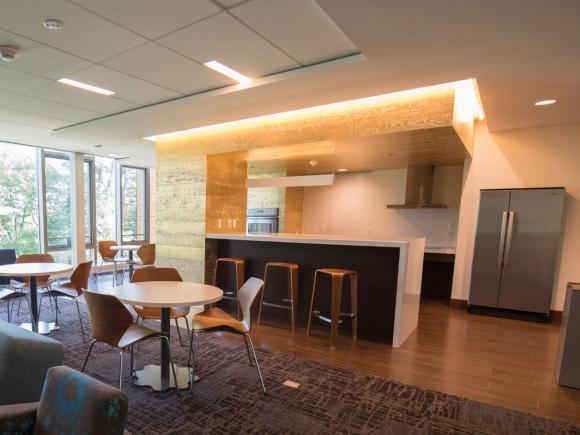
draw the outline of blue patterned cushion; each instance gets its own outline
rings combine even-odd
[[[123,392],[67,367],[62,366],[49,369],[39,405],[35,426],[35,434],[76,435],[84,434],[88,435],[107,434],[114,435],[123,433],[128,407],[128,398]]]

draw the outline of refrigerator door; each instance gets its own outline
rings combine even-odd
[[[510,211],[504,256],[504,260],[498,306],[501,308],[549,314],[550,309],[556,263],[558,255],[565,197],[565,189],[529,189],[515,190],[511,192]]]
[[[510,190],[491,190],[487,191],[481,191],[474,254],[471,281],[469,300],[470,305],[489,307],[497,308],[505,238],[505,233],[507,229],[507,217],[509,209]]]

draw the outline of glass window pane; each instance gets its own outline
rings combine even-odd
[[[38,216],[38,206],[36,188],[36,149],[29,147],[4,143],[0,142],[0,248],[15,248],[18,254],[31,253],[36,253],[40,252]]]
[[[116,240],[116,217],[115,212],[116,208],[115,193],[115,160],[110,158],[95,156],[95,187],[96,231],[97,241],[108,240]],[[98,262],[102,261],[99,255]]]
[[[142,242],[146,241],[146,228],[147,220],[146,216],[147,212],[146,205],[146,170],[141,168],[122,167],[121,174],[121,191],[122,213],[122,242]]]
[[[92,223],[93,218],[92,201],[92,183],[93,161],[84,160],[84,204],[85,226],[85,246],[89,247],[93,245],[92,234]]]
[[[46,155],[44,160],[45,166],[46,217],[47,227],[47,235],[48,251],[52,248],[70,248],[72,231],[71,226],[71,170],[69,156],[58,156]]]

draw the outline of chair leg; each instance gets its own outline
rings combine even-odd
[[[248,342],[247,337],[248,336],[244,335],[244,341],[246,348],[248,356],[249,361],[249,365],[252,366],[254,365],[252,359],[251,351]]]
[[[187,316],[184,316],[183,318],[185,322],[186,326],[187,334],[188,341],[191,333],[189,325],[189,320],[188,322]]]
[[[77,299],[75,299],[75,302],[77,310],[81,332],[82,338],[83,338],[83,342],[86,342],[85,336],[83,323],[79,304]]]
[[[178,338],[180,343],[180,346],[183,347],[183,344],[181,336],[180,329],[179,327],[177,318],[175,318],[174,321],[175,325],[177,329]]]
[[[9,324],[11,321],[11,305],[12,305],[9,299],[7,301],[6,299],[7,309],[7,320]]]
[[[315,294],[316,286],[318,271],[316,271],[314,276],[311,300],[310,308],[308,317],[307,332],[307,336],[309,336],[311,332],[311,323]]]
[[[262,386],[264,393],[266,393],[267,392],[263,378],[261,372],[258,360],[256,355],[255,350],[253,343],[249,334],[245,334],[248,340],[248,342],[252,351],[257,370]]]
[[[41,293],[40,298],[38,305],[38,319],[40,320],[41,311],[42,309],[42,304],[44,299],[43,297],[43,293],[42,295]]]
[[[84,372],[88,361],[94,345],[95,344],[97,340],[95,339],[93,339],[90,344],[89,349],[85,358],[85,360],[82,367],[81,372]]]
[[[168,337],[164,336],[161,336],[161,339],[166,341],[167,346],[168,350],[171,368],[173,373],[174,381],[176,389],[177,389],[178,385],[176,373],[175,368],[173,361],[172,354],[170,348],[170,343]]]
[[[118,389],[122,391],[122,378],[123,360],[123,350],[119,350],[119,385]]]

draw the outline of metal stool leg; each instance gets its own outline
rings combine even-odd
[[[311,321],[312,317],[314,300],[316,288],[317,279],[318,275],[318,271],[316,271],[314,276],[312,292],[311,301],[308,319],[307,332],[307,336],[309,336],[311,332]]]
[[[293,268],[288,270],[289,284],[289,296],[291,304],[291,314],[292,332],[294,333],[296,328],[297,318],[298,291],[297,285],[298,283],[298,269]]]
[[[340,317],[340,312],[342,296],[342,291],[343,277],[339,275],[332,275],[332,284],[331,307],[331,322],[330,343],[331,349],[336,349],[336,340],[338,333]]]
[[[358,297],[357,292],[357,273],[350,275],[351,299],[351,313],[353,314],[352,325],[352,331],[353,339],[357,341],[357,336],[358,310],[357,305],[358,307],[357,301]]]
[[[264,285],[261,291],[261,296],[258,315],[257,323],[261,325],[261,318],[262,310],[264,302],[264,296],[265,294],[268,281],[267,279],[269,266],[267,265],[266,265],[264,273]]]

